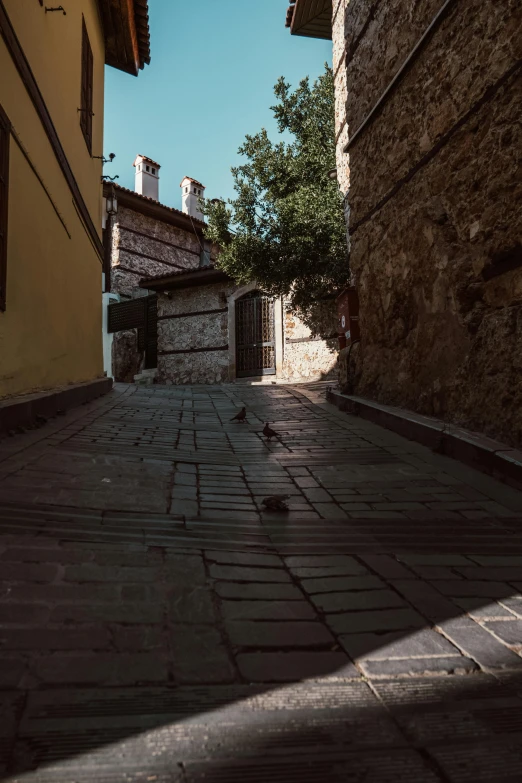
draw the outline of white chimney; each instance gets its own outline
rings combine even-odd
[[[185,177],[180,184],[182,191],[182,211],[192,217],[201,221],[206,220],[201,210],[200,204],[200,200],[204,199],[205,189],[204,185],[190,177]]]
[[[138,155],[134,161],[135,173],[135,191],[139,194],[150,198],[159,201],[159,173],[160,165],[146,156]]]

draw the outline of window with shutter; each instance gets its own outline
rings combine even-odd
[[[80,124],[90,154],[92,155],[92,128],[93,106],[93,55],[84,19],[82,19],[82,54],[81,87]]]
[[[8,118],[0,105],[0,311],[6,310],[6,289],[7,267],[7,241],[8,219],[8,190],[9,168],[9,154],[10,132],[11,126]]]

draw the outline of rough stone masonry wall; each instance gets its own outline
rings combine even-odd
[[[112,274],[111,281],[113,291],[124,296],[131,296],[133,291],[137,289],[141,278],[159,276],[175,272],[182,269],[199,267],[200,261],[200,247],[197,237],[192,233],[175,227],[156,219],[145,216],[136,211],[120,206],[113,230]]]
[[[311,336],[311,332],[295,314],[284,305],[283,327],[284,331],[284,355],[282,371],[282,378],[291,381],[305,381],[320,380],[335,376],[337,367],[338,347],[338,341],[337,337],[327,340]],[[335,331],[333,322],[331,331]]]
[[[228,309],[226,299],[234,290],[234,283],[210,285],[176,290],[169,294],[159,294],[158,299],[158,382],[169,384],[207,384],[228,382],[229,376],[228,333]]]
[[[235,307],[234,303],[228,304],[226,299],[236,291],[236,286],[231,282],[189,288],[158,294],[158,371],[157,382],[168,384],[207,384],[228,382],[230,378],[229,369],[229,307]],[[284,341],[282,370],[279,376],[281,380],[314,380],[326,377],[335,371],[337,355],[337,340],[318,340],[311,338],[309,329],[290,311],[285,308],[283,328]]]
[[[350,183],[349,156],[343,151],[349,137],[346,115],[347,91],[347,80],[346,57],[347,51],[345,37],[345,17],[344,12],[346,0],[334,0],[332,6],[333,10],[332,25],[333,55],[333,67],[335,91],[335,122],[336,144],[337,175],[339,186],[344,195],[348,192]]]
[[[359,289],[362,342],[353,353],[358,356],[354,391],[359,394],[436,415],[514,443],[522,442],[522,180],[521,161],[522,139],[522,3],[518,0],[457,0],[377,117],[350,148],[350,200],[351,266]],[[351,138],[443,4],[443,0],[343,0],[347,55],[347,119]]]

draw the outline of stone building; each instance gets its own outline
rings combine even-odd
[[[361,343],[355,346],[346,380],[354,393],[444,418],[515,443],[522,442],[522,124],[522,5],[519,0],[332,0],[298,0],[290,6],[287,23],[294,34],[333,38],[333,62],[336,90],[339,184],[348,195],[351,270],[360,296]]]
[[[110,270],[111,295],[121,303],[110,307],[110,316],[123,313],[119,325],[129,327],[128,313],[135,310],[141,319],[140,308],[150,303],[154,309],[154,321],[145,339],[142,327],[121,328],[106,335],[111,344],[112,373],[117,380],[130,382],[146,368],[157,383],[167,384],[232,382],[241,377],[279,381],[313,380],[326,377],[335,371],[337,356],[335,336],[330,340],[316,339],[282,300],[265,296],[255,283],[240,287],[216,266],[218,250],[205,240],[201,206],[206,187],[196,180],[186,176],[181,183],[182,211],[159,203],[159,164],[144,156],[138,156],[134,164],[136,171],[136,190],[132,191],[109,183],[105,185],[106,204],[116,197],[118,211],[106,220],[107,266]],[[157,336],[148,362],[146,343],[152,328]],[[109,329],[115,328],[110,322],[118,319],[109,317]]]

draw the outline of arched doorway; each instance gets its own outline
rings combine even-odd
[[[238,299],[235,304],[236,316],[236,377],[251,377],[265,375],[276,374],[274,300],[260,291],[255,290]]]

